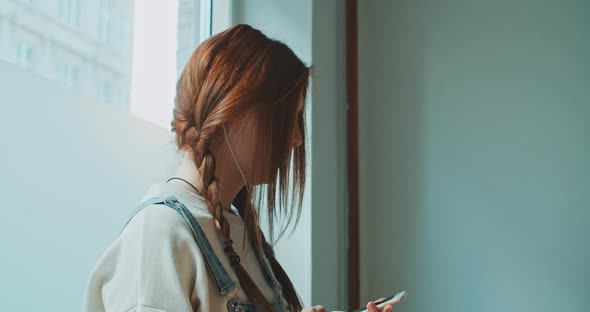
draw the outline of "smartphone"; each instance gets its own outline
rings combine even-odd
[[[384,299],[383,301],[375,305],[379,308],[385,305],[390,304],[396,304],[401,302],[404,301],[407,295],[407,291],[402,291],[394,295]],[[362,308],[354,311],[352,312],[366,312],[367,310],[366,308]]]

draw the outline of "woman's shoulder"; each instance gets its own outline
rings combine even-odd
[[[133,216],[117,237],[111,243],[104,252],[95,266],[88,281],[87,298],[87,306],[99,306],[110,307],[114,310],[128,310],[139,302],[159,307],[167,304],[167,301],[161,301],[157,298],[174,298],[182,294],[193,294],[196,277],[204,268],[204,260],[199,248],[195,245],[192,232],[178,212],[163,205],[154,204],[145,207]]]
[[[181,215],[176,211],[164,205],[153,204],[143,208],[129,219],[127,223],[106,249],[101,260],[113,265],[117,265],[117,263],[126,264],[133,262],[143,262],[143,258],[151,258],[156,254],[162,256],[166,253],[172,253],[174,257],[200,257],[200,250],[194,246],[194,239],[193,234],[188,225]]]
[[[178,211],[163,204],[152,204],[145,207],[131,217],[127,224],[121,232],[119,239],[126,240],[148,239],[153,243],[160,241],[193,240],[193,233],[187,220]],[[194,221],[202,228],[207,228],[213,223],[213,219],[211,215],[190,209],[190,213]]]

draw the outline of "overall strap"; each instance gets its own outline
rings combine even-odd
[[[233,290],[237,290],[237,285],[229,276],[213,250],[204,232],[192,214],[185,205],[180,202],[175,196],[168,196],[166,197],[156,197],[148,199],[136,207],[129,216],[121,232],[136,214],[144,208],[150,205],[157,204],[163,204],[177,211],[187,223],[197,244],[201,251],[205,260],[206,266],[210,275],[214,279],[217,289],[222,296],[226,297],[229,292]]]

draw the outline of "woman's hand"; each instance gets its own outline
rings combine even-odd
[[[315,305],[317,306],[308,307],[304,308],[301,312],[326,312],[326,310],[323,306],[319,305]]]
[[[387,304],[381,307],[377,307],[376,305],[384,300],[386,298],[381,298],[377,300],[373,302],[374,301],[369,302],[366,306],[367,312],[380,312],[378,311],[387,312],[392,312],[393,304]]]
[[[367,312],[392,312],[393,304],[389,304],[385,305],[382,307],[377,307],[376,305],[383,301],[386,298],[381,298],[377,300],[369,302],[366,306]],[[323,306],[319,305],[318,305],[310,307],[305,308],[300,312],[326,312],[326,310]],[[339,311],[335,311],[333,312],[337,312]]]

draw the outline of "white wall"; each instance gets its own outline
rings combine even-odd
[[[361,185],[362,281],[362,302],[403,289],[409,290],[408,300],[398,307],[399,311],[562,311],[581,312],[590,310],[590,249],[587,241],[590,236],[590,105],[590,38],[589,1],[460,1],[369,1],[359,1]]]
[[[172,138],[164,130],[110,107],[104,106],[77,94],[55,82],[39,78],[11,64],[0,61],[0,140],[2,144],[0,194],[3,200],[0,216],[0,237],[2,248],[0,260],[0,291],[3,295],[0,304],[1,311],[81,311],[87,279],[98,258],[119,232],[127,215],[137,204],[148,186],[155,181],[164,179],[176,166],[179,160]]]

